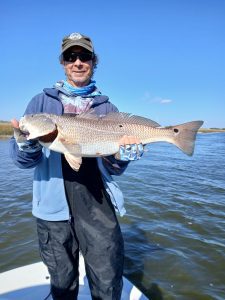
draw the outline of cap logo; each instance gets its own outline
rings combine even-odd
[[[82,35],[78,33],[72,33],[67,37],[70,39],[74,40],[78,40],[82,38]]]

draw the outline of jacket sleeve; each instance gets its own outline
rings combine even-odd
[[[126,169],[129,163],[129,161],[122,161],[118,160],[113,156],[115,155],[113,155],[106,157],[102,158],[102,161],[104,166],[107,170],[110,175],[121,175]]]
[[[36,166],[40,161],[42,158],[42,151],[41,149],[36,152],[34,152],[32,153],[19,150],[19,148],[14,137],[13,136],[10,140],[9,145],[10,156],[15,165],[22,169],[32,168]]]
[[[19,147],[14,137],[13,136],[10,140],[9,145],[9,153],[11,158],[15,165],[22,169],[31,168],[35,167],[40,161],[42,158],[42,149],[38,146],[37,151],[31,152],[22,151]],[[28,114],[37,113],[41,111],[41,101],[43,97],[41,95],[37,95],[31,100],[26,109],[25,114]]]

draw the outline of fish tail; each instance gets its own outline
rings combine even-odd
[[[172,143],[174,144],[185,153],[190,156],[192,156],[194,152],[194,150],[196,135],[199,129],[202,125],[204,121],[194,121],[190,122],[170,127],[173,131],[174,135]]]

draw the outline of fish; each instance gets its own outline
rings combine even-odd
[[[178,125],[162,127],[156,122],[147,118],[129,113],[117,112],[112,112],[103,116],[98,116],[92,111],[76,115],[69,115],[71,114],[57,115],[44,113],[38,114],[29,114],[25,115],[19,120],[19,129],[26,134],[27,140],[38,139],[41,145],[51,150],[64,154],[69,164],[74,170],[78,170],[82,162],[82,157],[106,157],[118,153],[120,145],[119,142],[124,135],[137,137],[143,145],[145,145],[156,142],[165,142],[172,143],[189,156],[193,155],[195,143],[196,135],[199,129],[202,125],[204,121],[193,121]]]

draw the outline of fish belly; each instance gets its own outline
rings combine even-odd
[[[118,152],[119,151],[119,147],[118,143],[114,142],[111,143],[107,142],[95,142],[97,143],[92,143],[82,144],[81,147],[82,156],[91,157],[102,156],[106,156],[114,154]]]

